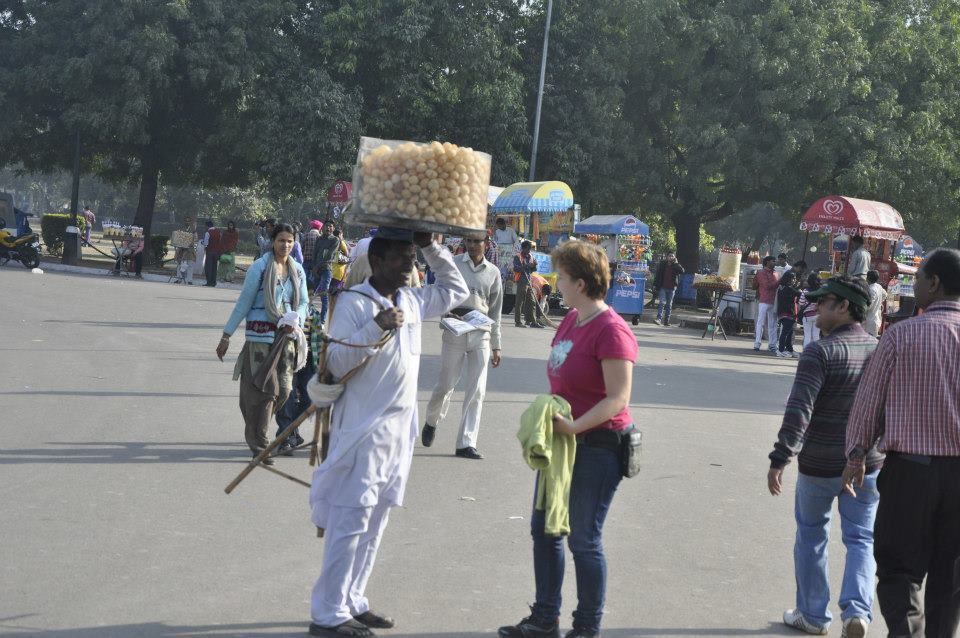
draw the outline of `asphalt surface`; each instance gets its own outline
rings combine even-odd
[[[238,292],[120,279],[48,273],[40,275],[12,266],[0,268],[0,362],[0,633],[5,636],[84,637],[304,636],[309,620],[309,593],[320,566],[323,546],[310,522],[306,489],[258,469],[229,497],[222,490],[248,460],[232,368],[243,339],[240,331],[224,364],[212,353]],[[783,610],[795,606],[792,565],[794,465],[788,468],[784,496],[772,497],[766,491],[767,462],[796,364],[752,352],[749,340],[701,341],[699,332],[643,325],[634,329],[641,349],[633,386],[632,412],[645,437],[642,474],[621,484],[604,529],[609,575],[603,635],[612,638],[659,636],[800,636],[780,623]],[[529,523],[534,473],[523,464],[515,434],[521,412],[534,396],[548,389],[544,367],[552,331],[519,330],[504,326],[504,364],[490,373],[479,446],[487,459],[474,461],[453,457],[460,392],[431,449],[418,448],[405,505],[393,512],[368,591],[373,607],[398,619],[398,628],[377,633],[396,637],[461,638],[495,635],[496,627],[522,619],[534,595]],[[439,367],[440,329],[428,324],[424,332],[420,389],[422,415]],[[844,554],[835,515],[830,549],[831,585],[836,602]],[[576,598],[573,564],[568,558],[561,627],[568,628]],[[309,478],[306,456],[279,459],[278,467]],[[834,601],[832,636],[840,636],[839,611]],[[876,618],[870,634],[885,634],[882,619]]]

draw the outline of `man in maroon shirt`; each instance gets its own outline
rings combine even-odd
[[[864,373],[850,414],[846,436],[847,467],[843,475],[845,489],[852,494],[864,479],[865,453],[877,439],[887,456],[876,484],[881,495],[873,534],[878,578],[877,597],[891,637],[953,638],[960,624],[960,251],[940,248],[929,255],[918,270],[915,287],[916,303],[925,313],[888,328]],[[923,604],[919,599],[926,578]]]
[[[758,312],[755,327],[754,351],[759,351],[761,346],[764,328],[766,325],[769,350],[773,353],[777,353],[777,319],[775,309],[775,302],[776,294],[779,283],[779,276],[775,270],[775,257],[768,256],[763,259],[761,270],[756,273],[754,281],[754,287],[757,292],[758,302]]]

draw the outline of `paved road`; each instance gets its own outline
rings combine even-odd
[[[237,291],[59,274],[34,275],[20,268],[1,268],[0,366],[0,635],[58,637],[304,636],[310,588],[318,573],[322,548],[308,519],[307,490],[259,470],[228,497],[222,490],[247,460],[230,361],[221,364],[212,353]],[[635,373],[632,410],[645,436],[645,466],[640,476],[622,483],[606,525],[605,543],[610,561],[605,637],[799,635],[779,625],[782,610],[794,605],[792,496],[773,498],[765,490],[766,461],[796,364],[752,353],[746,340],[702,341],[696,332],[645,326],[636,329],[641,359]],[[488,457],[479,463],[453,457],[456,408],[431,449],[417,449],[406,505],[393,514],[368,592],[375,608],[396,616],[400,627],[383,635],[463,638],[491,635],[497,626],[524,617],[533,590],[529,519],[533,474],[522,462],[515,436],[520,413],[533,396],[547,389],[544,367],[550,333],[505,327],[505,363],[491,374],[479,447]],[[439,330],[426,328],[421,379],[421,412],[438,371]],[[572,560],[568,564],[562,627],[568,627],[575,595]],[[844,551],[836,539],[831,544],[831,580],[836,596]],[[304,457],[280,460],[279,466],[309,477]],[[792,467],[787,476],[788,495],[796,477]],[[883,634],[879,619],[871,631]]]

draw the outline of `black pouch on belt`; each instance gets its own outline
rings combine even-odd
[[[642,448],[642,432],[632,425],[628,430],[624,432],[621,436],[620,444],[621,474],[624,478],[631,478],[637,475],[640,470],[640,463]]]

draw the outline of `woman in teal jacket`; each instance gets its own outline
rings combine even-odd
[[[268,445],[267,432],[269,421],[278,406],[282,406],[291,391],[295,357],[293,341],[288,340],[277,364],[278,394],[265,393],[252,382],[260,365],[264,363],[274,341],[279,319],[288,311],[296,311],[299,316],[299,327],[304,327],[309,300],[304,269],[291,256],[295,240],[293,228],[287,224],[278,224],[272,232],[272,249],[254,262],[246,273],[242,291],[226,324],[216,352],[221,361],[228,350],[230,338],[245,317],[245,343],[234,368],[234,379],[241,379],[239,402],[244,419],[246,441],[255,457]],[[284,332],[291,333],[295,329],[291,326],[284,326]]]

